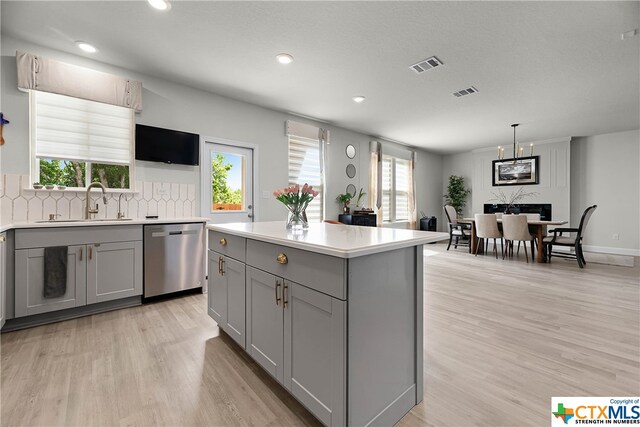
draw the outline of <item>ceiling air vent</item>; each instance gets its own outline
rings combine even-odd
[[[454,96],[458,97],[465,96],[471,94],[476,93],[479,91],[474,87],[472,86],[467,88],[453,93]]]
[[[441,61],[434,56],[410,66],[411,69],[418,74],[436,67],[443,65]]]

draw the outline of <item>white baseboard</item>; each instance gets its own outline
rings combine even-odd
[[[591,252],[612,254],[619,255],[636,256],[640,256],[640,249],[631,249],[610,247],[589,245],[583,245],[583,250],[587,252]]]

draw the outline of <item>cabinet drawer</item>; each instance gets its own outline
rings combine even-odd
[[[331,256],[249,239],[247,243],[247,264],[260,269],[340,299],[346,300],[346,260]],[[282,264],[278,262],[278,255],[286,255],[286,263]]]
[[[142,240],[142,225],[113,225],[111,226],[91,226],[44,228],[22,229],[15,230],[15,249],[34,248],[40,248],[54,246],[76,245],[96,243],[121,242]]]
[[[246,238],[240,237],[226,233],[222,233],[217,231],[209,230],[208,239],[208,248],[221,254],[235,259],[241,261],[245,262],[245,246]]]

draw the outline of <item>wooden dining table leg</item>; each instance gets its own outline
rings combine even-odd
[[[545,237],[547,226],[541,224],[537,226],[536,240],[538,249],[536,256],[536,262],[540,263],[544,263],[545,261],[544,253],[543,248],[543,238]]]
[[[478,245],[478,239],[479,239],[476,234],[476,227],[475,222],[471,222],[471,230],[470,253],[473,254],[483,254],[484,252],[484,243],[481,238],[480,240],[480,245]]]

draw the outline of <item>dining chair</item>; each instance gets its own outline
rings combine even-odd
[[[580,268],[583,268],[586,263],[582,249],[582,241],[586,227],[593,213],[597,207],[597,204],[589,207],[583,212],[578,228],[557,228],[549,231],[554,236],[544,237],[543,242],[547,262],[550,262],[552,255],[565,258],[575,258]],[[572,247],[575,252],[553,252],[553,246],[559,246]],[[567,236],[562,234],[565,233],[575,233],[575,236]]]
[[[527,221],[540,221],[541,219],[541,214],[539,213],[526,213],[524,214],[519,214],[527,217]]]
[[[444,210],[448,220],[449,236],[449,242],[447,248],[448,251],[455,237],[454,249],[457,249],[458,245],[463,246],[470,246],[470,235],[471,225],[457,222],[457,213],[454,207],[450,205],[445,205]]]
[[[503,260],[509,250],[511,256],[513,253],[513,242],[518,240],[518,252],[519,250],[520,242],[523,242],[525,257],[528,264],[528,256],[526,242],[529,241],[531,246],[532,258],[533,258],[534,249],[533,242],[534,236],[531,235],[528,225],[528,217],[524,214],[520,214],[516,215],[504,215],[502,218],[502,226],[503,236],[506,242],[506,247],[503,252]]]
[[[477,256],[479,246],[482,238],[487,240],[486,246],[486,250],[488,250],[489,239],[493,239],[494,252],[497,260],[497,248],[496,239],[500,239],[502,245],[502,238],[503,236],[498,227],[497,219],[495,214],[474,214],[475,221],[476,235],[478,241],[476,245],[475,255]]]

